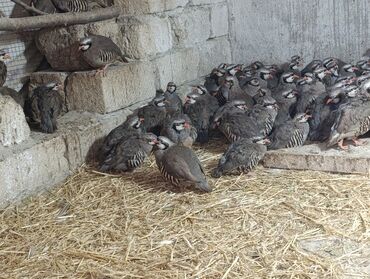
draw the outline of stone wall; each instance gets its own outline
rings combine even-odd
[[[233,61],[246,62],[253,60],[266,60],[276,63],[282,62],[290,58],[295,53],[301,54],[307,62],[315,57],[320,58],[330,56],[335,56],[350,61],[359,59],[366,49],[370,47],[370,21],[369,16],[370,4],[368,0],[289,0],[282,1],[270,0],[228,0],[230,21],[230,35]]]

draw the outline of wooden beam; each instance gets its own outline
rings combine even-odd
[[[28,30],[44,28],[60,26],[65,26],[77,24],[84,24],[116,18],[121,14],[121,8],[116,6],[110,6],[110,7],[98,9],[92,11],[76,13],[59,13],[28,17],[18,18],[0,18],[0,31],[26,31]]]

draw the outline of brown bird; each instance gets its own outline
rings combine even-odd
[[[222,156],[219,161],[218,166],[213,172],[212,175],[213,177],[218,178],[225,174],[234,174],[247,173],[257,166],[257,165],[264,156],[267,150],[266,145],[270,141],[267,139],[252,140],[250,139],[242,139],[235,142],[230,145],[227,150]]]
[[[197,137],[197,133],[196,129],[192,125],[192,123],[189,117],[185,114],[178,114],[171,117],[168,117],[165,121],[161,132],[161,136],[164,136],[168,138],[176,144],[183,145],[189,147],[191,147],[193,143]]]
[[[90,67],[94,69],[97,69],[97,73],[101,72],[105,73],[108,66],[117,62],[129,63],[126,57],[121,50],[110,38],[104,36],[96,35],[92,35],[82,39],[79,44],[79,51],[81,51],[81,56]]]
[[[62,12],[83,12],[92,10],[96,8],[104,8],[108,6],[108,5],[107,1],[101,0],[52,0],[53,4]]]
[[[45,84],[35,88],[31,97],[31,103],[32,107],[33,115],[35,115],[34,119],[37,119],[37,116],[39,116],[40,122],[40,127],[42,132],[47,133],[54,133],[57,128],[57,118],[60,114],[62,110],[63,105],[63,101],[58,91],[60,84],[52,82],[51,83]]]
[[[11,59],[10,52],[5,49],[0,49],[0,87],[4,85],[6,81],[7,75],[7,67],[5,63],[5,61],[7,61]]]
[[[169,180],[173,184],[177,186],[182,182],[194,184],[199,189],[206,192],[211,192],[212,190],[208,183],[201,163],[194,152],[189,148],[184,146],[176,145],[169,139],[162,136],[158,138],[159,143],[157,143],[155,153],[156,163],[160,171],[166,180]]]
[[[127,117],[126,121],[114,129],[106,136],[103,144],[101,148],[103,155],[105,155],[111,151],[115,146],[118,142],[123,141],[131,137],[140,135],[142,133],[141,124],[142,123],[144,119],[140,118],[136,115],[131,115]]]
[[[131,171],[139,167],[143,164],[145,160],[150,154],[154,146],[157,142],[157,136],[151,133],[139,135],[132,136],[128,138],[122,138],[119,141],[109,153],[106,157],[100,168],[101,171]]]

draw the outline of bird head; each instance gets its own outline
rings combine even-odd
[[[348,73],[353,73],[358,70],[358,68],[350,64],[347,64],[343,66],[342,69],[344,71]]]
[[[173,145],[175,144],[172,141],[166,137],[162,136],[160,136],[157,138],[156,147],[159,150],[165,150],[167,149]]]
[[[128,117],[127,121],[129,124],[129,126],[135,129],[139,129],[141,125],[144,120],[144,118],[140,118],[140,117],[136,115],[132,115]]]
[[[313,73],[314,73],[315,77],[321,81],[327,76],[330,76],[331,74],[331,72],[325,69],[327,68],[320,66],[316,69],[315,69]]]
[[[306,81],[307,84],[308,82],[308,84],[313,82],[315,79],[315,77],[313,73],[307,72],[309,73],[305,73],[303,77]]]
[[[260,86],[260,82],[259,82],[258,78],[254,78],[256,77],[252,78],[247,82],[249,86],[250,85],[254,87],[258,87]]]
[[[0,49],[0,61],[4,62],[10,60],[11,58],[10,52],[6,49]]]
[[[264,67],[263,63],[259,61],[256,61],[251,64],[252,69],[257,70],[258,70]]]
[[[299,79],[301,77],[297,75],[292,72],[287,72],[282,75],[282,78],[283,82],[288,83],[293,83]]]
[[[257,138],[253,140],[255,143],[263,145],[267,145],[271,143],[270,139],[266,138]]]
[[[192,89],[192,93],[195,93],[200,95],[204,95],[209,92],[208,91],[205,87],[206,86],[200,85],[196,85],[198,86],[193,86]]]
[[[248,107],[245,101],[241,100],[235,100],[231,102],[231,105],[237,109],[242,111],[246,111],[248,108]]]
[[[196,93],[191,93],[187,95],[185,99],[185,103],[188,104],[194,104],[198,101],[196,99],[200,97],[200,95]]]
[[[345,93],[347,97],[352,98],[356,97],[357,96],[359,92],[359,88],[355,85],[351,85],[345,88]]]
[[[172,94],[173,93],[176,91],[177,87],[175,83],[173,82],[169,82],[167,85],[167,91]]]
[[[284,91],[281,93],[284,98],[289,99],[293,99],[297,97],[298,93],[299,92],[295,89],[291,89]]]
[[[335,64],[337,64],[338,61],[336,61],[338,60],[332,57],[329,57],[325,59],[322,62],[323,68],[324,66],[327,70],[329,66],[330,68],[330,65],[334,63]]]
[[[154,105],[155,106],[160,108],[164,108],[166,106],[166,102],[167,102],[164,96],[162,95],[155,97],[152,101],[152,102]]]
[[[61,89],[61,83],[55,82],[48,82],[50,83],[46,83],[45,86],[47,89],[57,91]]]
[[[312,117],[311,115],[304,113],[301,113],[297,114],[294,118],[294,120],[300,123],[304,123],[308,121],[308,119]]]
[[[260,78],[264,80],[269,80],[273,79],[273,75],[272,71],[266,68],[264,68],[260,70]]]
[[[224,85],[229,88],[231,89],[234,85],[234,78],[231,76],[226,76],[223,82],[223,86]]]
[[[78,50],[81,51],[86,51],[91,47],[92,43],[92,38],[90,37],[86,37],[82,39],[81,39],[79,43],[79,47]]]
[[[158,140],[156,135],[152,133],[147,133],[143,135],[143,139],[146,140],[147,143],[153,146],[157,144],[158,144],[159,141]]]
[[[186,124],[186,120],[184,119],[175,119],[173,122],[172,126],[174,130],[177,130],[175,131],[179,132],[185,129],[186,127],[184,126],[189,126],[184,124]]]

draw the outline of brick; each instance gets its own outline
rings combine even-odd
[[[105,77],[101,74],[94,76],[94,72],[90,71],[82,72],[75,72],[69,76],[66,89],[68,106],[70,110],[75,110],[102,113],[107,113],[124,108],[132,104],[154,96],[155,92],[154,70],[152,66],[149,62],[136,62],[125,65],[109,67]]]
[[[177,49],[165,55],[154,60],[153,63],[155,65],[157,77],[160,87],[164,88],[169,81],[173,81],[179,85],[187,81],[195,80],[198,77],[199,53],[197,48],[186,48],[184,49]]]
[[[223,36],[228,34],[229,29],[228,18],[228,9],[226,4],[222,4],[224,5],[217,5],[212,7],[211,10],[211,14],[210,18],[211,24],[211,38]]]
[[[56,82],[60,84],[61,84],[61,88],[58,91],[64,101],[63,111],[66,112],[68,111],[66,100],[65,87],[66,81],[70,73],[70,72],[47,71],[42,71],[40,72],[35,72],[30,75],[30,88],[35,87],[51,82]]]
[[[0,95],[0,145],[4,146],[8,146],[16,144],[19,144],[24,141],[29,137],[30,133],[30,129],[28,125],[22,108],[12,97],[8,96],[4,96]]]
[[[220,37],[218,38],[209,40],[204,43],[199,45],[199,55],[200,59],[198,71],[198,76],[204,76],[210,73],[213,68],[223,62],[230,63],[231,61],[231,55],[230,44],[227,37]]]
[[[42,186],[49,185],[53,183],[58,183],[71,174],[68,165],[68,160],[64,156],[66,149],[64,141],[62,137],[57,137],[44,142],[40,142],[21,151],[16,152],[10,156],[0,161],[0,208],[6,206],[8,203],[13,202],[32,193],[40,191]]]
[[[172,15],[170,17],[175,45],[184,46],[192,46],[200,42],[206,41],[210,36],[211,25],[210,20],[210,13],[209,9],[189,8],[191,9],[184,9],[183,13]]]
[[[166,52],[172,48],[172,33],[171,33],[169,20],[165,17],[162,18],[154,16],[143,16],[139,17],[122,17],[118,20],[121,27],[120,31],[123,38],[120,44],[121,48],[124,49],[128,56],[137,59],[156,56],[157,55]]]
[[[187,49],[178,50],[174,52],[171,56],[171,63],[173,75],[173,79],[176,83],[181,84],[187,81],[191,81],[199,77],[197,71],[199,66],[199,62],[200,58],[198,50],[195,48],[185,48]]]
[[[172,54],[170,53],[169,53],[161,57],[156,58],[153,62],[156,72],[156,82],[157,80],[156,88],[160,88],[165,89],[167,84],[169,81],[173,81],[173,71],[171,61]]]
[[[263,161],[264,166],[270,168],[305,170],[323,171],[341,173],[355,173],[368,174],[370,170],[370,145],[355,147],[351,146],[348,152],[339,150],[335,148],[327,149],[325,144],[312,144],[290,149],[284,149],[273,151],[268,151]]]

